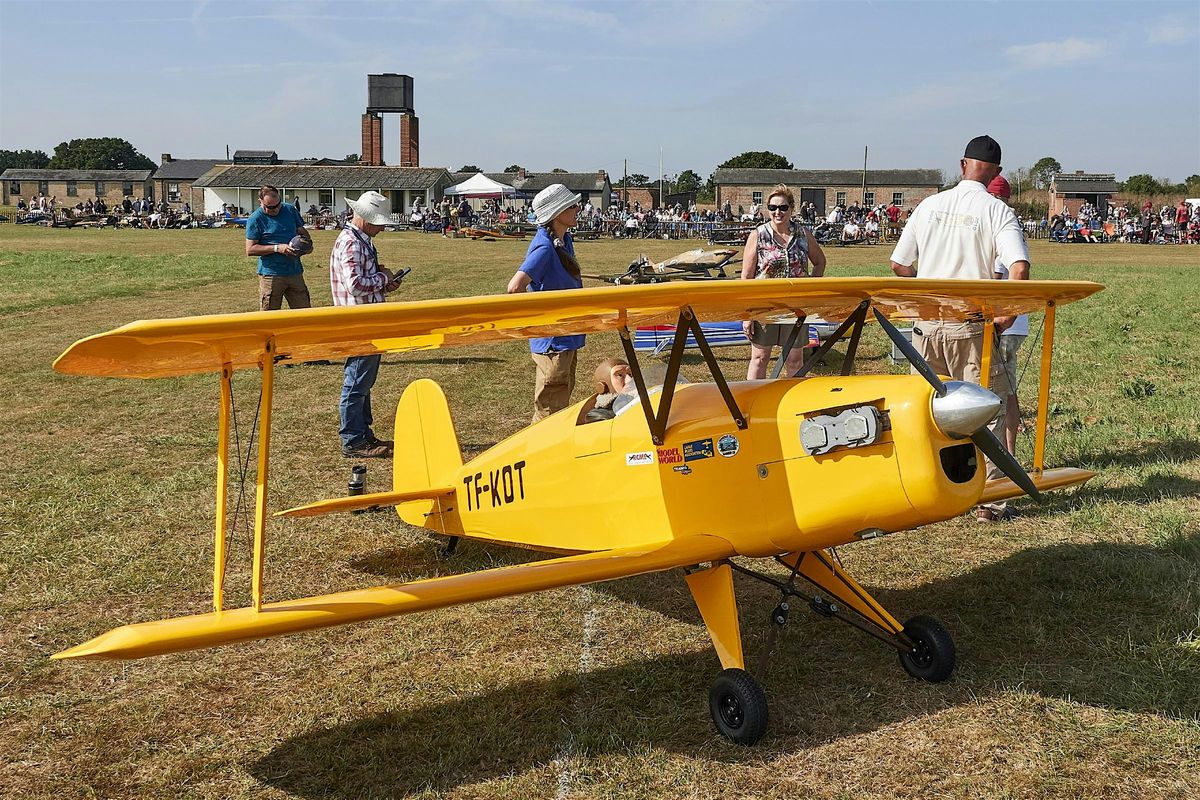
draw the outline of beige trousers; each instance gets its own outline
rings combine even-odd
[[[289,308],[294,309],[312,307],[308,289],[302,273],[291,276],[259,275],[260,295],[260,308],[265,311],[281,309],[285,298]]]
[[[938,375],[949,375],[953,379],[981,384],[983,341],[983,329],[981,323],[944,323],[921,321],[914,326],[913,345]],[[1005,405],[1011,392],[1008,379],[995,337],[993,343],[989,372],[991,376],[990,388],[1002,401],[998,414],[986,426],[1004,443]],[[992,480],[1006,477],[991,461],[987,460],[987,479]],[[1002,514],[1006,508],[1006,501],[1000,501],[982,506]]]
[[[531,355],[536,367],[536,372],[532,422],[536,422],[568,406],[574,386],[577,361],[577,351],[571,350],[541,354],[535,353]]]

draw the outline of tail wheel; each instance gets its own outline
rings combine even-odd
[[[719,733],[736,744],[748,746],[757,743],[765,732],[768,720],[767,700],[764,691],[755,679],[743,669],[725,669],[713,684],[709,694],[710,714]]]
[[[951,635],[936,618],[926,615],[919,615],[907,621],[904,628],[904,633],[914,644],[913,650],[899,655],[901,664],[908,674],[921,680],[934,683],[943,682],[949,678],[954,668],[956,655],[955,646]]]

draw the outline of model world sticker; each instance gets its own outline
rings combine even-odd
[[[671,464],[682,463],[684,460],[679,448],[657,448],[657,459],[660,464]]]
[[[655,460],[653,452],[643,451],[642,452],[626,453],[626,466],[653,464]]]

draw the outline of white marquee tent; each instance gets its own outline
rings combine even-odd
[[[481,172],[466,180],[445,190],[444,195],[472,198],[524,197],[525,195],[511,186],[494,181]]]

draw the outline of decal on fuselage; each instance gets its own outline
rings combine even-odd
[[[671,464],[680,463],[684,460],[679,448],[673,447],[669,448],[657,448],[657,456],[659,464]]]
[[[683,457],[685,462],[689,462],[702,459],[712,458],[714,454],[713,440],[710,438],[683,443]]]
[[[463,478],[468,511],[481,510],[484,500],[490,503],[490,508],[496,508],[525,499],[523,470],[527,463],[523,460],[486,472],[477,472]]]

